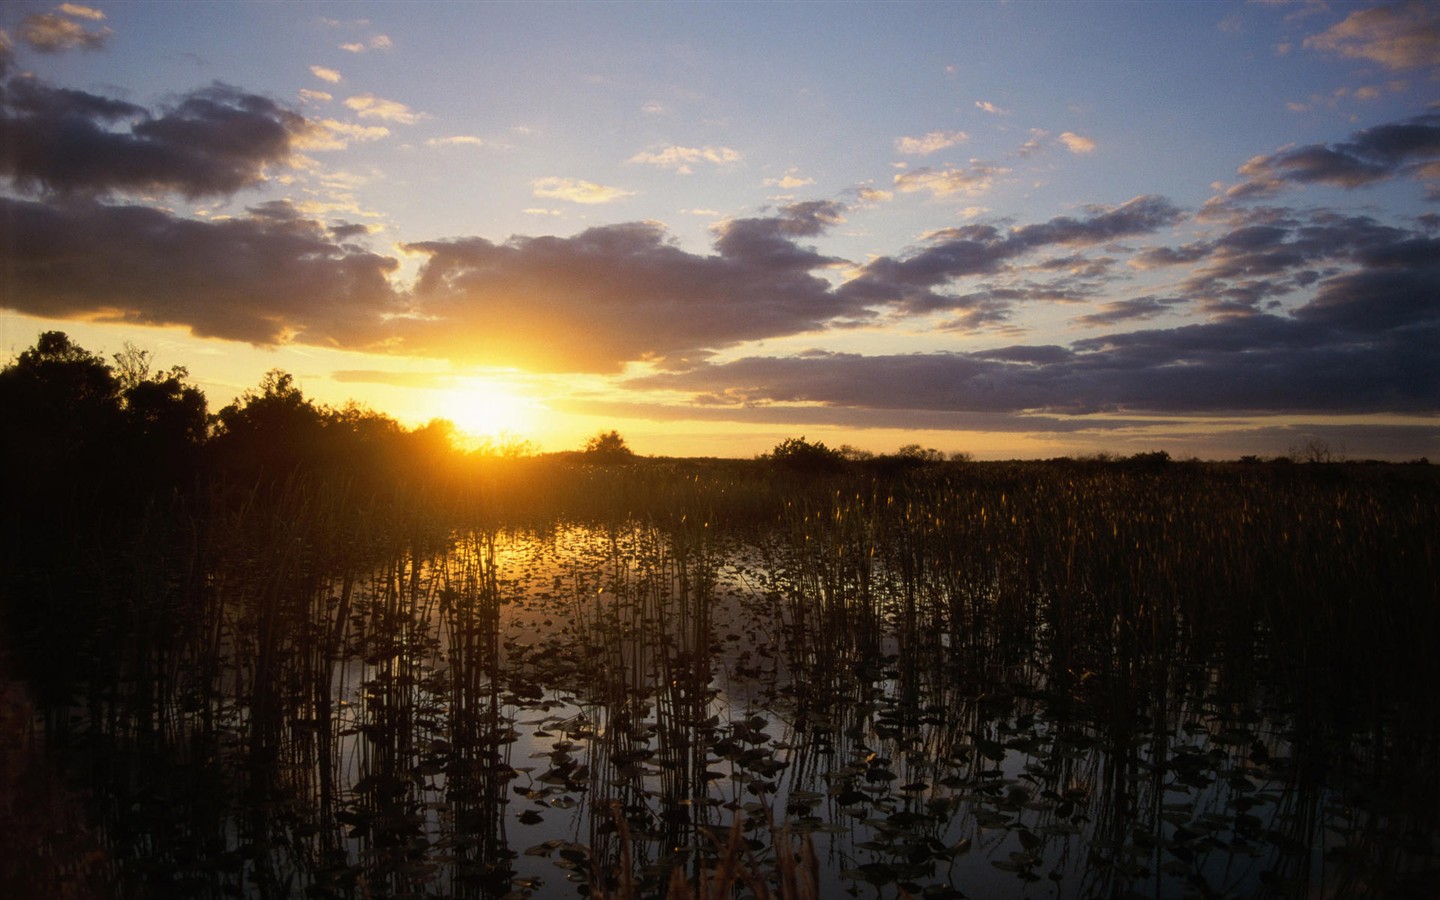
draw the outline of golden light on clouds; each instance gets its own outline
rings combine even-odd
[[[632,192],[579,179],[550,176],[532,181],[533,196],[561,199],[580,204],[603,204],[631,196]]]

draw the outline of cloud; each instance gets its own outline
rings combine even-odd
[[[468,135],[455,135],[439,138],[431,138],[426,141],[426,146],[485,146],[486,142],[480,137]]]
[[[1440,16],[1434,4],[1418,0],[1357,10],[1324,32],[1306,38],[1303,45],[1307,48],[1338,53],[1346,57],[1379,63],[1391,69],[1400,70],[1440,66]]]
[[[996,177],[1008,174],[1011,170],[971,160],[971,168],[965,169],[950,167],[935,169],[927,167],[897,174],[893,178],[894,187],[901,193],[910,193],[927,191],[937,198],[960,194],[974,196],[988,192],[992,187]]]
[[[1176,306],[1185,303],[1181,298],[1160,298],[1147,295],[1140,297],[1111,301],[1102,304],[1096,312],[1077,317],[1075,323],[1090,327],[1107,327],[1130,321],[1150,319],[1165,313]]]
[[[1429,415],[1440,413],[1440,358],[1432,350],[1440,334],[1440,273],[1434,264],[1428,270],[1386,269],[1378,278],[1338,279],[1293,317],[1263,315],[1196,325],[1113,334],[1060,346],[1019,345],[977,352],[864,356],[844,353],[814,353],[793,357],[754,357],[631,379],[630,387],[689,392],[730,404],[806,403],[845,409],[911,410],[950,413],[1075,415],[1101,413],[1172,415],[1270,413],[1338,414],[1377,411]],[[1168,306],[1167,301],[1141,301],[1134,307]]]
[[[56,9],[61,13],[72,17],[85,19],[93,21],[103,21],[106,17],[104,12],[94,8],[72,3],[63,3]]]
[[[43,53],[58,53],[74,49],[89,50],[100,50],[113,35],[112,30],[107,27],[91,29],[77,19],[91,22],[102,21],[105,17],[103,12],[89,7],[69,3],[58,6],[55,12],[29,14],[22,19],[17,29],[18,36],[33,49]]]
[[[324,91],[318,91],[307,89],[300,89],[298,94],[303,101],[310,102],[328,102],[333,100],[333,95]]]
[[[363,53],[369,50],[389,50],[393,48],[393,40],[386,35],[381,34],[371,38],[368,42],[350,42],[339,45],[342,50],[354,53]]]
[[[715,255],[696,255],[678,248],[655,223],[633,223],[592,228],[572,237],[517,237],[501,244],[478,238],[408,244],[404,250],[424,257],[413,298],[415,316],[391,323],[404,352],[547,371],[616,372],[625,361],[689,359],[740,341],[810,330],[843,312],[826,281],[812,272],[836,262],[798,244],[798,240],[821,234],[842,215],[836,203],[814,202],[788,206],[769,216],[732,220],[718,227]]]
[[[311,122],[313,127],[302,137],[296,140],[295,147],[306,151],[337,150],[343,149],[353,142],[365,142],[382,139],[390,135],[389,129],[383,126],[370,126],[330,119],[325,119]]]
[[[310,72],[317,78],[328,83],[337,84],[343,80],[341,74],[336,70],[316,65],[310,66]]]
[[[279,201],[252,208],[245,216],[215,221],[186,220],[154,208],[82,202],[58,205],[0,197],[0,220],[7,224],[0,242],[0,267],[8,274],[4,306],[34,316],[186,326],[196,335],[267,344],[288,341],[359,348],[369,344],[387,316],[403,310],[387,280],[398,262],[339,242],[354,233],[343,228],[336,234],[320,223],[299,216],[291,205]]]
[[[906,256],[880,256],[861,268],[858,275],[838,289],[838,293],[866,305],[889,305],[916,315],[944,309],[975,309],[978,300],[989,302],[990,320],[1005,307],[993,305],[997,295],[955,295],[941,290],[957,279],[996,274],[1025,254],[1049,246],[1085,247],[1156,231],[1175,223],[1182,213],[1163,197],[1141,196],[1116,207],[1090,206],[1087,218],[1057,217],[1045,222],[1004,230],[992,225],[976,224],[954,227],[932,234],[926,246]]]
[[[0,172],[22,190],[74,194],[171,191],[191,198],[229,194],[264,180],[268,168],[292,165],[295,147],[316,133],[313,123],[269,99],[218,83],[184,96],[157,115],[137,105],[79,91],[55,88],[33,78],[14,78],[5,83],[0,104]]]
[[[814,179],[799,176],[796,169],[790,169],[785,172],[783,176],[776,178],[769,178],[762,181],[763,185],[771,187],[778,187],[785,190],[790,190],[809,185],[814,183]]]
[[[1058,138],[1072,154],[1087,154],[1093,152],[1096,148],[1096,143],[1093,139],[1081,136],[1071,132],[1063,132]]]
[[[1008,110],[1002,109],[987,101],[975,101],[975,107],[993,115],[1000,115],[1004,116],[1010,114]]]
[[[1428,113],[1406,120],[1374,126],[1354,133],[1349,141],[1332,144],[1311,144],[1253,157],[1237,170],[1246,180],[1228,189],[1223,196],[1227,200],[1241,200],[1271,196],[1290,186],[1317,184],[1353,189],[1396,177],[1413,176],[1432,179],[1433,175],[1426,166],[1440,159],[1440,114]]]
[[[694,165],[703,162],[718,166],[729,165],[740,161],[743,157],[739,152],[727,147],[710,147],[697,148],[678,146],[672,146],[653,151],[642,151],[629,158],[629,163],[652,165],[673,170],[679,174],[692,174]]]
[[[966,133],[959,131],[932,131],[918,138],[907,136],[895,139],[895,148],[897,152],[906,155],[928,155],[967,141],[969,137]]]
[[[415,124],[426,116],[412,110],[403,103],[384,99],[370,93],[365,93],[346,98],[345,105],[356,112],[362,118],[376,118],[386,121],[404,124]]]
[[[571,202],[590,205],[609,203],[633,195],[634,192],[578,179],[557,177],[539,178],[532,182],[533,196],[567,200]]]

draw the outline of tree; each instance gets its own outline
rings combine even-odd
[[[802,436],[798,438],[788,438],[778,443],[767,457],[771,462],[793,471],[814,472],[835,471],[843,466],[844,460],[840,452],[832,449],[821,442],[809,442]]]
[[[110,451],[122,421],[122,407],[118,384],[113,372],[101,357],[78,346],[64,332],[52,331],[41,334],[34,347],[25,351],[0,374],[0,409],[4,409],[3,468],[18,489],[45,491],[65,486],[78,487],[104,480],[104,470],[110,468]]]
[[[590,461],[604,463],[628,462],[634,458],[634,453],[628,446],[624,438],[615,430],[598,433],[587,440],[584,450],[585,458]]]
[[[220,410],[214,444],[221,465],[243,480],[284,478],[300,467],[314,464],[321,455],[325,415],[294,384],[293,375],[275,368],[264,376],[258,390],[248,390],[233,403]]]

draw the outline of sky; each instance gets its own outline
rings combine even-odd
[[[1318,445],[1345,459],[1440,457],[1440,3],[1247,3],[484,3],[6,2],[0,5],[0,354],[11,358],[54,329],[107,356],[134,344],[161,366],[185,365],[215,411],[281,368],[319,403],[358,402],[413,426],[443,416],[475,435],[562,451],[613,428],[641,455],[752,457],[790,436],[882,453],[910,444],[987,459],[1151,452],[1210,459],[1280,455]]]

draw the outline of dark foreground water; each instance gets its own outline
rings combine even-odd
[[[553,522],[541,528],[464,530],[426,548],[406,547],[343,566],[271,527],[226,544],[181,606],[146,619],[118,654],[113,684],[79,684],[47,713],[50,737],[86,785],[99,855],[87,861],[128,896],[560,898],[614,892],[656,897],[674,867],[694,875],[738,826],[749,867],[763,874],[807,843],[820,865],[820,897],[1434,897],[1440,889],[1437,801],[1440,750],[1431,695],[1436,614],[1434,536],[1395,533],[1392,521],[1352,498],[1284,513],[1259,508],[1221,527],[1201,514],[1127,494],[1123,509],[1067,507],[1037,528],[1028,499],[998,490],[965,501],[839,495],[790,509],[779,525],[720,530],[707,521]]]

